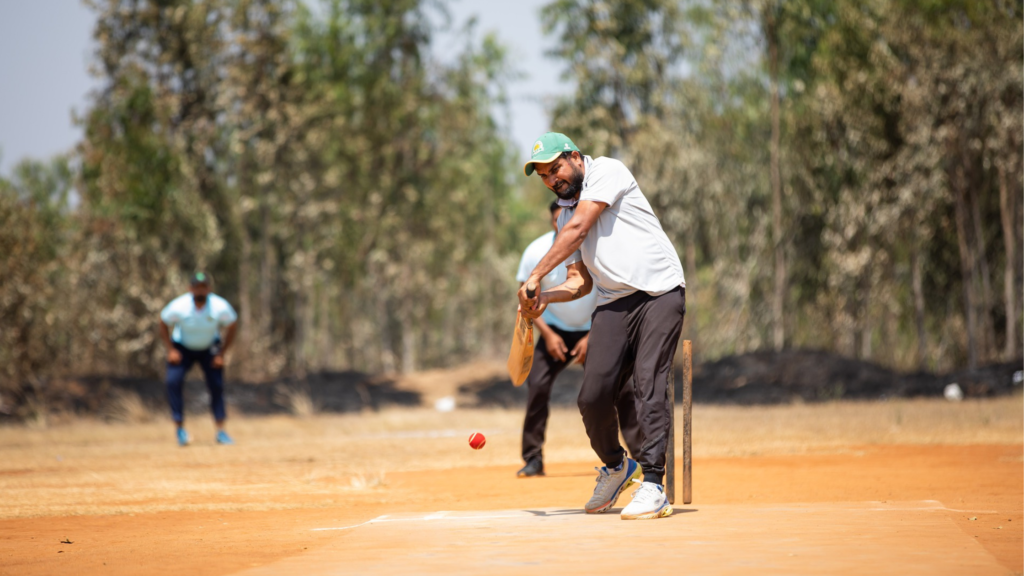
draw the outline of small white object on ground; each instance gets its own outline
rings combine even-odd
[[[944,390],[944,396],[947,400],[952,401],[959,401],[963,399],[963,391],[957,383],[951,383],[946,386]]]
[[[1024,371],[1019,370],[1014,372],[1013,377],[1013,381],[1014,385],[1020,385],[1024,380]]]
[[[454,396],[446,396],[435,401],[434,406],[435,410],[439,412],[450,412],[454,410],[456,406],[456,402]]]

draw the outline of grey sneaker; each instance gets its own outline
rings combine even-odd
[[[672,515],[673,510],[664,493],[662,486],[654,483],[635,480],[641,486],[633,493],[631,502],[622,510],[620,515],[623,520],[655,519]]]
[[[517,477],[522,478],[527,477],[544,476],[545,474],[542,460],[536,458],[531,460],[522,468],[517,473]]]
[[[596,479],[597,484],[592,497],[585,505],[585,513],[604,513],[613,506],[622,492],[635,479],[642,479],[642,471],[637,462],[627,457],[624,461],[619,470],[610,469],[605,466],[595,469],[599,473]]]

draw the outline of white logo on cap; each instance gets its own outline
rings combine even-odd
[[[569,144],[565,142],[564,147],[567,150],[571,149]]]
[[[538,140],[534,145],[533,150],[533,154],[535,154],[539,152],[544,150],[544,148],[542,142]]]

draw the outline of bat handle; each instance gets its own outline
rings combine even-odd
[[[533,284],[528,284],[526,288],[526,294],[529,299],[533,299],[535,297],[536,293],[536,286],[532,285]]]

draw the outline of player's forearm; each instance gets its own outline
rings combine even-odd
[[[160,323],[160,336],[166,348],[169,350],[173,349],[173,343],[170,336],[170,331],[167,325],[162,321]]]
[[[585,226],[582,222],[574,218],[567,223],[557,235],[553,246],[531,273],[531,281],[536,283],[580,248],[589,230],[589,226]]]
[[[233,323],[225,329],[224,340],[223,344],[221,348],[221,354],[225,354],[234,342],[237,330],[237,323]]]
[[[562,284],[544,292],[545,300],[550,303],[567,302],[581,298],[587,295],[591,292],[593,284],[591,279],[580,277],[570,277]]]

